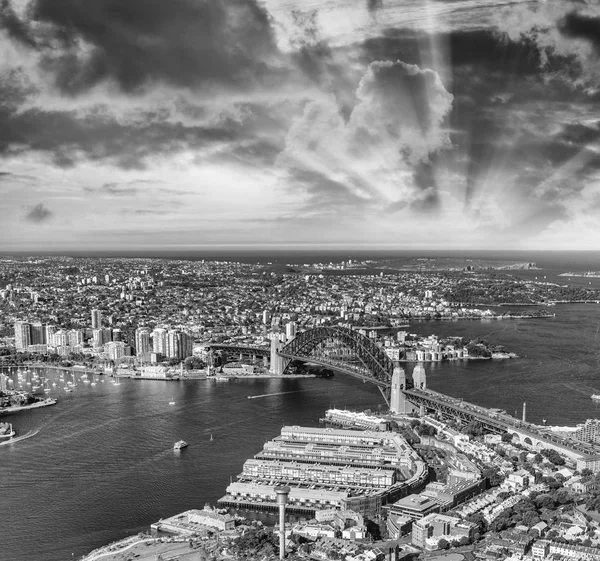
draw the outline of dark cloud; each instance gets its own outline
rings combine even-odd
[[[126,182],[107,182],[98,187],[84,187],[83,190],[88,193],[94,194],[118,196],[126,196],[138,194],[145,185],[155,185],[164,184],[164,181],[154,180],[144,180],[140,179]],[[173,190],[166,189],[162,192],[168,192]]]
[[[133,211],[134,214],[144,216],[160,216],[167,215],[173,212],[169,210],[149,209],[137,209]],[[127,214],[131,211],[123,211],[123,214]]]
[[[421,164],[412,176],[416,184],[427,190],[436,179],[435,168],[442,163],[464,178],[465,202],[468,206],[480,189],[495,180],[499,170],[506,169],[505,176],[517,182],[523,196],[538,196],[536,189],[588,146],[599,142],[595,126],[577,124],[578,113],[598,102],[586,92],[574,89],[562,78],[570,66],[564,57],[550,54],[545,59],[533,38],[523,37],[513,41],[506,35],[490,30],[468,30],[437,34],[435,43],[424,33],[412,30],[390,30],[381,37],[368,40],[363,45],[365,60],[399,60],[435,68],[432,44],[448,45],[450,91],[455,97],[449,117],[453,149],[432,161]],[[572,172],[575,179],[565,178],[561,185],[547,192],[546,197],[556,201],[567,192],[578,188],[576,182],[595,168],[591,154],[585,157],[579,157],[580,170]],[[426,205],[435,205],[435,200],[427,200]]]
[[[11,0],[0,0],[0,29],[4,29],[10,37],[21,43],[33,47],[37,47],[36,42],[30,33],[26,24],[20,20],[9,1]]]
[[[21,42],[38,48],[43,56],[42,64],[45,71],[54,74],[57,87],[70,94],[78,94],[104,81],[115,81],[125,92],[134,92],[153,82],[161,82],[180,87],[210,86],[216,84],[247,88],[259,83],[276,84],[279,52],[276,46],[271,22],[267,13],[255,0],[171,0],[167,2],[159,0],[31,0],[28,7],[28,21],[18,20],[8,0],[4,0],[4,26],[10,29],[11,36]],[[43,40],[35,42],[36,33],[43,36]]]
[[[101,186],[100,190],[108,194],[115,195],[132,195],[137,193],[138,189],[129,185],[125,186],[121,184],[115,183],[106,183]]]
[[[558,29],[566,36],[572,38],[583,39],[590,42],[594,46],[596,50],[600,49],[600,17],[594,17],[580,14],[576,12],[571,12],[565,16],[562,20],[558,22]]]
[[[53,212],[46,208],[43,203],[39,203],[33,207],[29,210],[25,216],[25,220],[34,223],[38,224],[46,222],[53,217]]]
[[[85,158],[96,161],[107,160],[124,169],[144,169],[150,156],[173,154],[185,150],[200,150],[217,143],[227,144],[253,135],[253,130],[247,130],[243,123],[227,120],[213,126],[197,126],[157,119],[152,115],[138,123],[124,123],[113,117],[90,115],[81,117],[74,113],[59,111],[26,110],[17,112],[0,106],[0,155],[7,154],[16,146],[20,150],[30,150],[49,153],[57,166],[67,168],[76,164],[80,159]]]
[[[367,8],[369,12],[375,12],[381,8],[383,7],[383,0],[367,0]]]

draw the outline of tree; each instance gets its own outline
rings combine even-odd
[[[539,517],[535,511],[528,511],[523,514],[523,519],[522,517],[523,524],[524,524],[529,527],[531,527],[535,525],[540,522],[540,518]]]
[[[462,536],[459,541],[459,545],[462,546],[466,546],[470,544],[470,540],[468,536]]]
[[[483,425],[479,422],[475,421],[471,421],[463,428],[462,432],[472,437],[480,436],[484,434],[485,431]]]
[[[565,461],[563,457],[554,449],[542,449],[540,452],[542,456],[546,457],[549,461],[556,465],[564,465]]]
[[[477,525],[477,531],[480,533],[484,533],[487,529],[487,523],[484,516],[481,512],[477,512],[470,515],[466,517],[466,521],[473,523]]]
[[[195,356],[191,356],[186,358],[184,362],[184,368],[187,370],[195,370],[204,368],[205,364],[200,358]]]
[[[438,549],[449,549],[450,545],[449,543],[446,539],[442,538],[438,541]]]
[[[494,466],[486,466],[482,471],[482,477],[487,478],[488,482],[490,486],[498,486],[502,483],[503,479],[498,468]]]
[[[501,437],[501,441],[505,443],[509,443],[512,442],[513,436],[513,435],[507,432],[505,433],[503,433]]]

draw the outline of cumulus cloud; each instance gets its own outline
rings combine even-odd
[[[49,221],[53,216],[53,212],[46,208],[43,203],[38,203],[29,210],[25,216],[25,220],[36,224],[40,224]]]
[[[365,201],[376,200],[390,202],[423,200],[419,183],[414,177],[424,173],[420,166],[439,150],[450,146],[448,133],[443,124],[452,106],[452,95],[446,91],[437,73],[398,61],[371,62],[355,93],[357,101],[347,120],[341,115],[338,105],[333,97],[308,103],[302,116],[292,126],[286,139],[286,148],[278,160],[280,165],[294,169],[311,170],[320,196],[326,199],[332,184],[338,189],[343,188],[352,197]]]

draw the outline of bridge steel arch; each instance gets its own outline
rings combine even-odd
[[[386,390],[390,387],[394,369],[394,363],[383,350],[368,338],[355,331],[337,326],[331,327],[317,327],[300,333],[278,351],[279,356],[292,360],[299,360],[319,363],[336,370],[378,385],[382,389]],[[339,361],[329,361],[310,355],[319,344],[328,340],[336,341],[351,351],[356,358],[360,361],[362,368],[356,368]]]

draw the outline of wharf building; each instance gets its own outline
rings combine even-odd
[[[385,431],[389,430],[390,422],[386,419],[366,414],[362,412],[354,412],[346,410],[334,409],[326,410],[325,418],[321,419],[322,422],[338,425],[347,428],[352,428],[366,430]]]
[[[325,428],[291,426],[282,428],[281,435],[266,443],[262,451],[245,463],[242,473],[227,487],[226,495],[218,501],[222,506],[277,510],[275,486],[285,485],[291,488],[286,510],[311,515],[320,510],[327,509],[352,510],[362,515],[374,516],[381,513],[381,506],[419,489],[425,484],[428,474],[427,466],[399,434]]]

